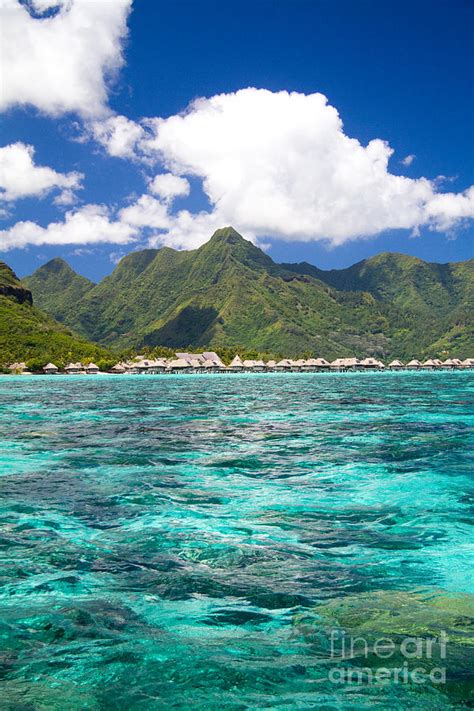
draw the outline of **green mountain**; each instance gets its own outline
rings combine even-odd
[[[370,293],[382,307],[386,315],[388,329],[384,329],[391,340],[397,344],[398,352],[406,354],[418,352],[416,346],[423,352],[436,354],[460,354],[474,351],[474,327],[472,315],[472,305],[474,301],[474,259],[459,263],[436,264],[403,254],[384,253],[358,263],[346,269],[323,271],[307,263],[283,265],[295,273],[310,275],[341,291]]]
[[[0,367],[4,367],[15,361],[24,361],[31,367],[40,368],[52,359],[57,365],[62,365],[68,360],[91,360],[100,359],[107,356],[105,349],[76,336],[67,328],[33,305],[32,294],[18,279],[12,270],[4,263],[0,261]]]
[[[37,271],[28,281],[38,302],[53,315],[86,337],[108,346],[142,348],[146,346],[240,348],[292,355],[311,353],[332,357],[355,354],[406,357],[443,354],[467,356],[474,342],[468,306],[473,287],[473,261],[455,265],[431,265],[404,255],[385,254],[347,269],[324,272],[308,264],[280,265],[229,227],[217,231],[207,243],[194,251],[177,251],[167,248],[134,252],[123,258],[111,275],[95,286],[87,285],[81,298],[76,299],[64,310],[64,298],[54,283],[53,275],[49,270],[47,294],[43,290]],[[66,293],[77,283],[72,269],[62,287]]]
[[[61,258],[55,258],[43,265],[31,276],[22,280],[25,286],[35,294],[35,304],[40,308],[51,314],[60,322],[66,322],[71,311],[87,292],[94,287],[94,283],[86,278],[79,275]]]

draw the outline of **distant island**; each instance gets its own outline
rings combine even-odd
[[[175,350],[211,349],[229,362],[236,352],[250,360],[308,359],[323,356],[329,361],[339,358],[414,359],[467,359],[474,354],[474,331],[471,306],[474,301],[474,260],[447,264],[433,264],[402,254],[384,253],[344,269],[325,271],[307,263],[280,265],[229,226],[215,232],[208,242],[195,251],[176,251],[166,247],[132,252],[122,259],[110,276],[96,284],[74,272],[65,261],[57,257],[20,282],[8,266],[0,262],[0,356],[3,369],[16,360],[41,369],[50,360],[62,367],[73,361],[96,362],[101,369],[110,368],[117,360],[131,358],[138,353],[156,357],[173,358]]]

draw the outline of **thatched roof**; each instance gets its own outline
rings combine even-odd
[[[70,370],[83,370],[84,368],[83,364],[81,362],[73,363],[72,362],[65,366],[65,371]]]
[[[337,359],[333,361],[330,365],[334,367],[352,367],[356,366],[360,364],[359,360],[356,358],[337,358]]]
[[[276,361],[274,360],[270,360],[266,363],[266,367],[270,368],[274,368],[276,365]]]
[[[52,370],[57,371],[58,369],[58,367],[54,364],[50,362],[43,367],[43,371]]]
[[[229,367],[233,368],[238,367],[242,367],[243,365],[243,363],[239,355],[235,355],[235,356],[231,362]]]
[[[169,361],[167,367],[170,369],[181,369],[190,367],[188,362],[184,359],[180,358],[176,359],[174,359]]]
[[[23,362],[14,362],[16,363],[12,363],[9,367],[10,370],[26,370],[27,365]]]
[[[97,365],[92,362],[91,362],[86,366],[86,370],[90,370],[99,371],[99,367]]]
[[[360,365],[365,366],[380,367],[384,367],[383,363],[380,361],[372,357],[368,357],[360,361]]]
[[[126,367],[121,363],[116,363],[111,369],[112,371],[122,373],[126,371]]]
[[[462,361],[462,365],[465,367],[474,367],[474,358],[468,358]]]
[[[416,359],[412,359],[411,361],[407,363],[408,368],[409,367],[412,366],[418,366],[418,367],[422,365],[420,361]]]
[[[291,361],[288,359],[282,359],[275,365],[278,367],[290,368],[292,365]]]
[[[202,357],[206,360],[210,360],[214,362],[214,364],[220,366],[224,366],[224,365],[220,357],[214,352],[203,352]]]
[[[394,360],[389,363],[389,367],[403,367],[404,363],[399,360]]]
[[[327,367],[331,364],[328,361],[323,358],[311,358],[305,361],[307,366],[316,367]]]

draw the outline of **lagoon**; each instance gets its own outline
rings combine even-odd
[[[473,594],[472,499],[474,372],[244,374],[226,378],[215,376],[10,376],[0,379],[0,517],[2,551],[0,604],[4,708],[53,709],[270,709],[460,708],[471,692],[467,679]],[[374,666],[373,655],[343,663],[331,653],[331,632],[350,635],[364,633],[371,647],[376,636],[432,635],[446,629],[452,638],[446,661],[447,683],[385,682],[348,682],[346,668]],[[346,670],[339,680],[330,672],[335,668]]]

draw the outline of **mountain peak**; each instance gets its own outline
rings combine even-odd
[[[220,242],[218,243],[236,244],[242,242],[247,242],[250,240],[247,240],[231,226],[226,226],[215,231],[210,240],[208,240],[212,243]]]
[[[73,272],[72,268],[70,266],[63,258],[59,257],[55,257],[43,265],[40,269],[50,272],[59,272],[64,270],[68,271]]]

